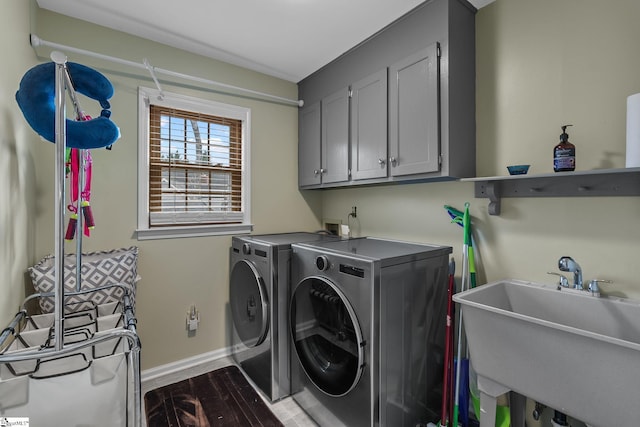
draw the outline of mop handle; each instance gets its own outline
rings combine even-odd
[[[460,367],[461,363],[462,349],[462,312],[460,310],[458,328],[458,336],[457,361],[458,365],[456,371],[456,379],[454,399],[453,427],[458,427],[459,403],[460,389],[461,371]],[[465,285],[468,281],[468,245],[465,243],[463,247],[463,261],[461,291],[462,292],[466,289]]]
[[[449,263],[449,272],[447,294],[446,334],[445,337],[445,357],[443,377],[443,395],[441,411],[441,427],[446,427],[448,423],[449,413],[449,399],[452,367],[450,362],[450,358],[452,354],[451,342],[452,340],[453,305],[452,298],[454,292],[455,282],[455,260],[452,258]]]

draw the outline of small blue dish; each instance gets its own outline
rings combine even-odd
[[[527,174],[530,165],[514,165],[510,166],[507,166],[510,175],[518,175]]]

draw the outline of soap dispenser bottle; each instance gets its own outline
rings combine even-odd
[[[555,172],[574,171],[575,169],[575,145],[568,141],[569,136],[566,132],[566,128],[573,125],[562,125],[562,133],[560,136],[560,143],[555,146],[553,151],[554,159],[553,163]]]

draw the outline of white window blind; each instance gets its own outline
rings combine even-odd
[[[150,227],[156,226],[180,224],[225,223],[241,223],[243,219],[242,210],[242,122],[238,120],[152,105],[150,109],[149,172],[150,195],[149,199],[150,213]]]
[[[143,101],[147,119],[143,121],[147,136],[140,142],[145,144],[146,172],[144,178],[146,183],[144,215],[139,214],[138,236],[141,230],[184,228],[208,230],[208,234],[220,234],[220,232],[211,233],[211,227],[222,226],[228,231],[238,230],[237,226],[248,225],[247,199],[248,195],[248,183],[245,158],[248,144],[248,110],[237,107],[169,94],[165,92],[161,98],[146,95]]]

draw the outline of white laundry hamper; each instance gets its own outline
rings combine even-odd
[[[19,323],[24,326],[12,335],[12,341],[0,354],[0,418],[27,419],[29,427],[71,426],[90,427],[135,426],[139,423],[139,409],[136,395],[139,396],[139,345],[136,334],[125,327],[130,318],[123,312],[112,312],[115,306],[111,305],[103,309],[88,310],[68,317],[70,321],[64,326],[64,351],[55,351],[53,328],[48,315],[25,316]]]
[[[30,427],[68,426],[99,427],[107,427],[133,425],[133,412],[128,410],[127,400],[131,392],[131,381],[129,381],[127,357],[124,353],[120,353],[91,361],[88,367],[78,372],[74,371],[76,362],[72,356],[66,362],[57,364],[59,368],[66,364],[71,373],[42,378],[26,375],[0,380],[0,416],[5,417],[28,418]]]

